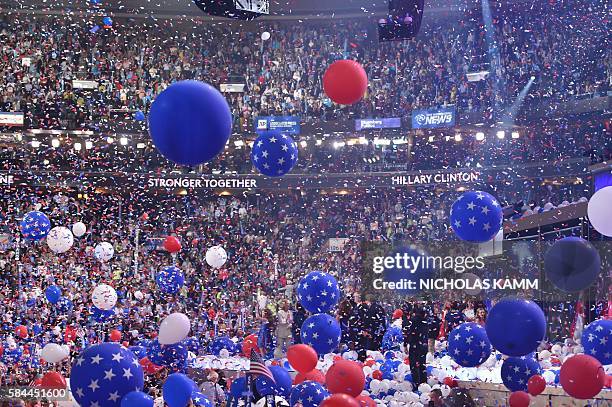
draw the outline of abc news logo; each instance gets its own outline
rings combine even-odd
[[[441,112],[439,113],[425,113],[418,114],[415,118],[415,120],[419,126],[428,125],[433,125],[448,124],[452,123],[453,119],[453,112]]]

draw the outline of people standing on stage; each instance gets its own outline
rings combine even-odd
[[[291,331],[294,345],[301,343],[301,327],[303,323],[307,318],[305,310],[298,300],[295,305],[295,309],[292,315],[292,321]]]
[[[277,346],[275,352],[275,357],[278,359],[282,358],[286,353],[288,347],[290,346],[291,330],[293,319],[292,313],[289,309],[289,304],[287,300],[284,299],[277,313],[277,323],[276,330]]]
[[[428,340],[429,326],[424,309],[420,305],[415,305],[408,323],[404,328],[404,343],[408,350],[408,355],[410,363],[410,368],[414,385],[417,386],[427,381],[426,368],[426,357],[428,348]]]

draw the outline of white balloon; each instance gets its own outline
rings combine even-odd
[[[264,41],[266,41],[270,39],[271,35],[269,32],[265,31],[261,33],[261,39]]]
[[[95,258],[96,258],[102,262],[107,262],[113,257],[114,253],[114,249],[111,243],[107,242],[102,242],[95,246],[94,253]]]
[[[73,224],[72,229],[72,233],[75,235],[73,236],[79,237],[83,236],[86,232],[86,225],[82,222],[77,222]]]
[[[219,353],[219,356],[222,358],[229,358],[230,355],[228,350],[226,349],[221,349]]]
[[[541,360],[545,360],[550,358],[551,356],[551,352],[547,350],[543,350],[539,352],[538,355],[540,359]]]
[[[57,344],[53,343],[47,343],[43,348],[41,352],[41,357],[46,361],[50,363],[57,363],[63,360],[69,356],[65,349],[61,346]]]
[[[142,300],[144,297],[143,293],[139,290],[134,292],[134,297],[138,300]]]
[[[556,376],[554,372],[549,370],[546,370],[542,375],[542,377],[546,380],[547,384],[553,384],[555,381]]]
[[[56,335],[60,335],[61,333],[61,328],[59,326],[55,326],[52,330],[53,334]]]
[[[431,387],[430,385],[426,383],[423,383],[418,386],[418,391],[421,393],[428,393],[431,391]]]
[[[220,246],[213,246],[207,250],[206,255],[206,261],[208,265],[214,268],[219,268],[223,266],[227,260],[227,254],[224,248]]]
[[[442,385],[440,388],[443,397],[447,397],[450,394],[451,390],[449,386],[447,385]]]
[[[160,344],[168,345],[180,342],[188,336],[190,329],[190,320],[185,314],[176,312],[178,313],[173,313],[164,318],[160,325],[158,337],[158,340]]]
[[[608,186],[598,190],[591,198],[588,203],[587,214],[591,225],[601,234],[605,236],[612,237],[612,186]]]
[[[108,310],[112,309],[115,305],[117,301],[117,294],[114,288],[106,284],[100,284],[94,288],[92,295],[92,301],[95,306],[99,309],[104,310]]]
[[[74,242],[74,238],[72,232],[68,228],[61,226],[57,226],[52,229],[47,236],[46,240],[47,244],[51,251],[55,253],[63,253],[69,250],[72,246]]]

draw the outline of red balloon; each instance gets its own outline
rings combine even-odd
[[[0,355],[1,357],[4,351],[4,349],[1,343],[0,345]]]
[[[400,309],[396,309],[393,313],[392,315],[392,319],[398,319],[403,317],[403,311]]]
[[[121,333],[119,330],[115,329],[111,331],[109,335],[110,340],[114,342],[119,342],[121,339]]]
[[[256,352],[261,353],[261,352],[257,344],[258,340],[257,335],[253,334],[249,334],[244,340],[242,346],[242,351],[244,356],[249,358],[251,354],[251,350],[255,350]]]
[[[19,325],[15,330],[16,335],[23,339],[28,337],[28,331],[26,326],[22,325]]]
[[[295,370],[301,373],[306,373],[311,371],[315,369],[318,361],[318,356],[315,350],[311,346],[304,344],[297,344],[289,347],[287,351],[287,357],[290,364]]]
[[[42,379],[43,378],[39,377],[34,380],[33,385],[36,387],[41,387],[42,385]]]
[[[180,241],[174,236],[167,236],[164,241],[163,245],[166,250],[171,253],[176,253],[180,251],[182,247]]]
[[[606,376],[604,369],[600,362],[591,356],[585,354],[581,354],[572,357],[566,360],[561,367],[560,372],[560,383],[567,394],[575,398],[584,400],[593,398],[601,391],[605,384]]]
[[[325,399],[320,405],[320,407],[359,407],[360,403],[354,398],[349,395],[340,393],[336,393]]]
[[[509,403],[510,407],[528,407],[530,403],[530,398],[529,394],[523,391],[516,391],[512,393],[511,394],[509,398]]]
[[[375,407],[377,406],[373,399],[368,396],[364,395],[359,395],[361,396],[356,397],[356,399],[360,405],[360,406],[365,407]]]
[[[148,358],[149,357],[143,357],[139,362],[143,369],[145,373],[150,374],[154,374],[158,372],[162,369],[163,369],[163,366],[159,366],[151,362]]]
[[[359,396],[365,387],[365,376],[361,367],[356,362],[347,360],[338,360],[329,369],[326,374],[325,379],[328,390],[333,394],[338,393],[342,393],[354,397]]]
[[[382,372],[379,370],[374,370],[372,373],[372,377],[373,379],[382,380]]]
[[[546,381],[542,376],[538,375],[533,375],[535,376],[530,377],[528,381],[528,393],[532,395],[532,396],[536,396],[540,394],[545,390],[546,386]]]
[[[372,366],[377,362],[373,359],[367,359],[365,363],[365,366],[371,367]]]
[[[52,371],[44,374],[41,381],[41,385],[43,388],[62,389],[67,387],[65,378],[61,374],[57,372]]]
[[[329,66],[323,77],[323,83],[324,91],[331,100],[339,104],[346,105],[351,105],[361,100],[367,90],[368,80],[366,72],[358,62],[350,60],[339,60]]]
[[[303,373],[299,372],[294,379],[294,385],[299,384],[305,381],[312,381],[317,382],[324,385],[325,383],[325,377],[322,372],[317,369],[315,369],[309,372]]]
[[[65,329],[64,336],[64,341],[67,342],[73,342],[76,338],[77,337],[77,333],[76,329],[71,326],[67,326]]]
[[[457,387],[458,385],[457,381],[454,378],[450,377],[445,377],[443,381],[443,383],[451,388]]]

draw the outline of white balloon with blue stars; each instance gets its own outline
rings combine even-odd
[[[491,195],[482,191],[470,191],[461,195],[453,204],[450,213],[450,221],[452,229],[459,238],[466,241],[476,243],[482,243],[492,240],[497,234],[501,228],[503,223],[503,215],[501,206],[497,200]]]
[[[312,313],[328,313],[338,303],[340,295],[338,283],[334,277],[327,273],[319,271],[313,271],[301,279],[297,287],[297,293],[298,299],[303,307],[308,311]]]
[[[582,345],[584,349],[584,353],[593,357],[600,361],[604,365],[608,365],[612,364],[612,320],[607,320],[601,319],[593,322],[584,328],[582,335]]]
[[[461,324],[451,331],[448,338],[448,353],[458,365],[465,367],[475,367],[480,365],[488,359],[491,353],[491,345],[486,333],[485,328],[475,323],[471,322]]]
[[[298,150],[297,145],[291,137],[274,132],[267,132],[259,136],[254,142],[251,153],[251,161],[258,171],[264,175],[272,177],[277,177],[282,176],[290,172],[297,162],[298,156]]]
[[[75,400],[83,407],[119,407],[124,396],[130,392],[142,390],[144,385],[144,375],[142,367],[133,352],[117,343],[102,343],[87,347],[73,363],[70,378],[70,387]]]

